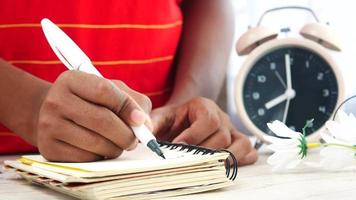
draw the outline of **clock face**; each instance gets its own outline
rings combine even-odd
[[[307,120],[314,118],[313,127],[306,130],[308,135],[318,130],[332,115],[337,103],[339,93],[337,79],[330,65],[318,54],[306,48],[291,46],[293,47],[285,47],[270,51],[255,62],[248,73],[243,84],[243,104],[249,118],[257,128],[267,134],[274,135],[265,124],[275,120],[280,120],[292,129],[301,132]]]

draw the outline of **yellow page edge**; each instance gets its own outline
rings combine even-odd
[[[29,165],[33,165],[35,163],[49,166],[59,168],[70,170],[78,171],[83,172],[93,172],[91,171],[79,168],[66,166],[59,165],[51,163],[43,162],[38,161],[23,157],[20,158],[16,160],[24,164]]]

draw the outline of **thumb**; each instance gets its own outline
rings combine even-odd
[[[173,110],[168,107],[160,107],[162,108],[154,109],[150,114],[153,126],[153,131],[160,139],[165,140],[169,140],[169,134],[174,121],[174,114]]]
[[[139,126],[143,124],[147,124],[149,128],[151,125],[151,120],[150,118],[136,101],[125,91],[118,88],[117,88],[116,92],[118,93],[118,101],[116,107],[117,108],[114,108],[116,114],[124,121],[129,125],[132,126]]]
[[[151,110],[152,104],[149,98],[143,94],[129,88],[124,82],[116,80],[112,80],[111,83],[114,87],[115,91],[117,92],[118,100],[117,104],[115,108],[115,113],[129,125],[134,126],[139,126],[145,124],[148,128],[152,130],[152,123],[150,118],[148,114]]]
[[[165,116],[164,112],[160,109],[156,109],[152,111],[150,115],[152,123],[153,129],[153,131],[154,133],[163,132],[159,130],[165,129],[165,125],[164,120],[165,122]]]

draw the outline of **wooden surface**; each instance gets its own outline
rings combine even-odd
[[[341,200],[356,199],[356,172],[323,172],[307,169],[303,172],[285,173],[281,174],[273,173],[270,166],[266,164],[267,155],[260,155],[259,161],[254,165],[240,168],[238,177],[235,185],[229,188],[221,190],[199,194],[176,197],[171,199],[215,199],[234,199],[239,200],[246,199],[251,200],[286,199],[291,200],[298,199],[315,199],[326,200],[333,199]],[[7,173],[0,173],[0,200],[7,200],[31,199],[42,200],[52,199],[69,200],[74,199],[42,187],[33,185],[26,182],[15,175]],[[11,159],[15,159],[17,156],[0,156],[0,161]],[[311,156],[317,157],[319,155],[316,154]]]

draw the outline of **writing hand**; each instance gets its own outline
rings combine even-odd
[[[151,107],[151,103],[147,97],[132,90],[123,83],[119,81],[112,81],[85,73],[76,71],[66,71],[59,76],[48,92],[42,104],[38,118],[37,133],[37,145],[41,154],[50,161],[57,161],[76,162],[93,161],[105,158],[113,158],[119,156],[123,150],[132,148],[138,143],[131,129],[128,125],[139,125],[143,123],[149,123],[148,117],[142,110],[149,114]]]

